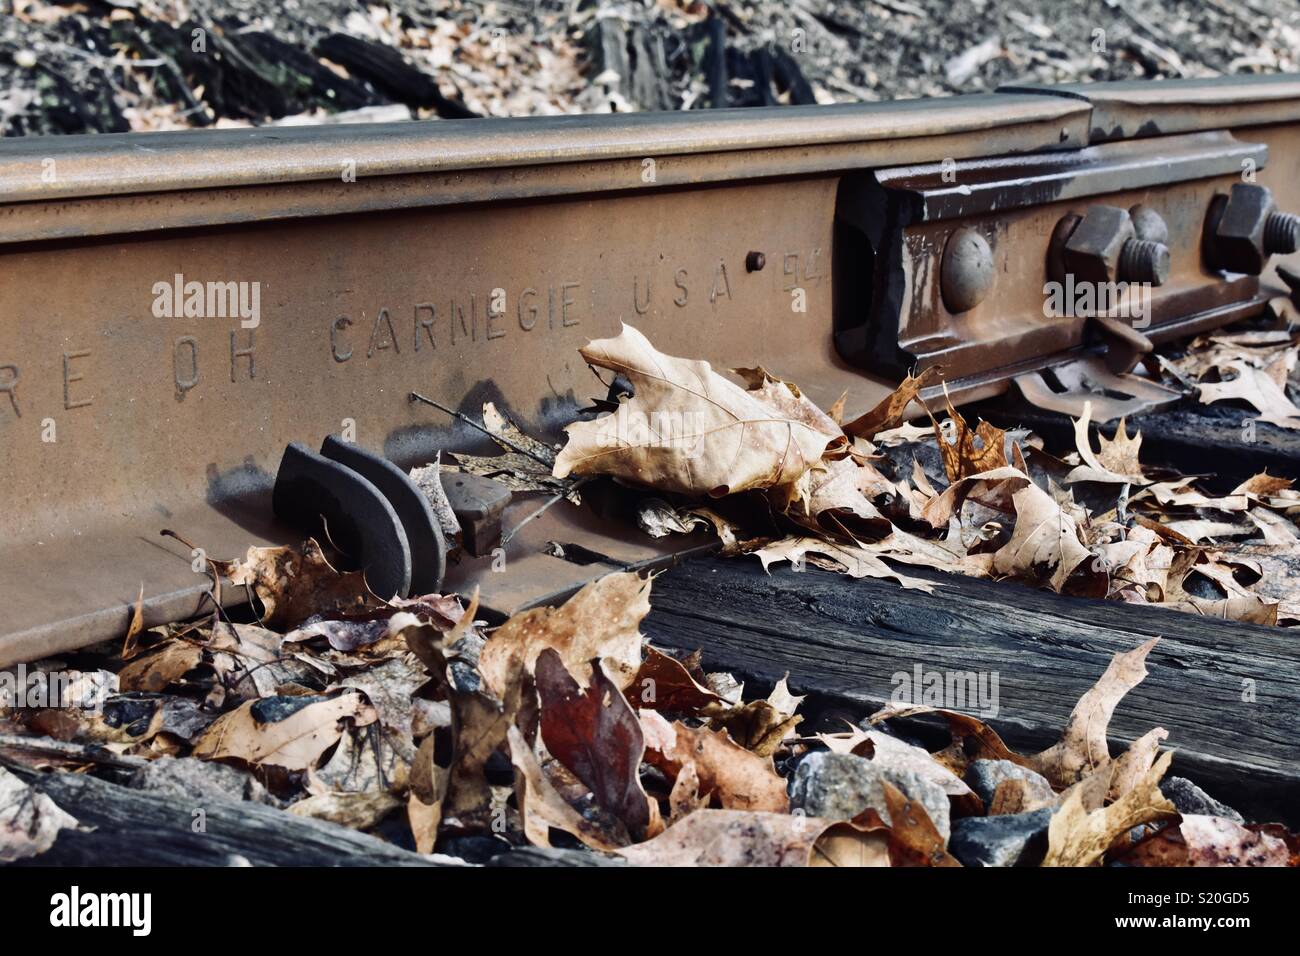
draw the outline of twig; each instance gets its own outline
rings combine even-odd
[[[501,538],[501,545],[503,549],[521,529],[527,524],[539,517],[547,510],[559,501],[565,498],[573,491],[590,481],[595,476],[586,476],[569,484],[565,490],[556,493],[536,509],[503,534]]]
[[[436,408],[481,431],[496,441],[515,451],[528,457],[549,469],[553,468],[554,462],[547,460],[529,449],[493,432],[483,424],[460,412],[416,392],[411,392],[408,399],[412,402],[421,402]]]

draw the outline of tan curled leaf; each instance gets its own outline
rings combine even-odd
[[[939,379],[942,370],[937,366],[931,366],[916,376],[908,375],[895,390],[868,412],[843,426],[843,431],[849,436],[871,439],[881,432],[898,427],[908,415],[908,411],[913,402],[917,401],[921,390]]]
[[[1092,866],[1098,864],[1106,852],[1117,839],[1139,824],[1177,817],[1177,812],[1173,804],[1161,794],[1158,785],[1173,757],[1172,752],[1166,752],[1135,786],[1109,806],[1088,810],[1086,788],[1083,784],[1072,788],[1064,795],[1061,805],[1051,818],[1048,836],[1049,847],[1042,866]]]
[[[1259,420],[1290,429],[1300,429],[1300,409],[1295,406],[1286,395],[1285,390],[1264,370],[1256,368],[1241,359],[1224,363],[1222,368],[1235,373],[1234,378],[1218,383],[1199,383],[1200,401],[1204,404],[1212,404],[1219,401],[1235,399],[1248,403],[1260,413]]]
[[[1054,591],[1060,592],[1070,577],[1080,566],[1095,561],[1095,556],[1082,542],[1076,522],[1051,495],[1032,483],[1015,492],[1012,498],[1016,513],[1016,521],[1011,539],[994,554],[993,567],[998,574],[1032,579],[1044,568],[1050,570],[1048,582]]]
[[[829,438],[826,454],[837,453],[848,446],[848,440],[834,419],[805,396],[793,382],[777,379],[764,369],[760,368],[736,368],[731,371],[745,382],[746,389],[765,405],[791,420],[802,422]]]
[[[379,607],[381,603],[369,589],[362,572],[339,572],[328,562],[315,539],[309,539],[297,547],[250,547],[243,561],[212,562],[218,572],[226,577],[233,586],[249,586],[264,605],[264,623],[272,627],[291,628],[314,615],[335,617]]]
[[[510,756],[515,772],[515,793],[525,835],[534,846],[551,847],[549,831],[552,827],[569,833],[591,848],[604,851],[613,851],[626,843],[626,835],[608,833],[594,820],[586,817],[568,803],[547,777],[533,748],[527,742],[518,728],[511,726],[508,732]]]
[[[47,796],[32,788],[7,769],[0,767],[0,863],[10,863],[42,854],[53,846],[61,830],[81,828],[78,820],[60,808]]]
[[[488,686],[500,696],[521,671],[531,672],[540,653],[547,648],[556,650],[567,669],[583,683],[590,659],[601,658],[608,673],[621,690],[631,685],[642,663],[640,624],[650,609],[651,580],[630,572],[611,573],[590,583],[558,608],[538,607],[516,614],[490,635],[480,655],[479,668]]]
[[[1154,728],[1131,744],[1124,754],[1114,760],[1110,773],[1111,780],[1107,799],[1114,801],[1139,784],[1150,770],[1159,755],[1159,749],[1169,732],[1162,728]]]
[[[946,527],[953,516],[960,514],[962,506],[968,498],[988,507],[1010,513],[1014,512],[1013,493],[1033,483],[1028,475],[1012,465],[981,473],[969,475],[951,484],[941,493],[931,498],[922,509],[922,518],[935,529]]]
[[[688,815],[652,840],[617,851],[633,865],[652,866],[797,867],[809,865],[813,847],[819,836],[831,825],[831,821],[797,815],[718,809],[700,809]]]
[[[213,722],[194,745],[193,756],[214,760],[235,758],[253,765],[270,765],[292,770],[304,770],[315,767],[323,753],[338,741],[344,729],[343,721],[350,717],[360,725],[375,722],[376,714],[360,693],[352,692],[330,697],[273,697],[247,702]]]
[[[716,794],[720,805],[726,809],[779,812],[788,812],[789,804],[785,781],[776,771],[770,756],[760,756],[734,742],[725,731],[690,727],[679,720],[670,724],[655,711],[642,711],[641,720],[647,745],[646,761],[661,770],[671,779],[675,779],[683,767],[693,764],[701,797]]]
[[[329,792],[311,795],[292,804],[287,810],[291,814],[300,817],[324,820],[342,826],[358,830],[368,830],[376,826],[392,812],[402,806],[401,800],[390,792],[378,790],[356,792]]]
[[[130,661],[118,673],[119,685],[122,691],[161,692],[202,663],[203,655],[201,648],[194,644],[183,640],[173,639],[154,651]]]
[[[1261,499],[1271,498],[1290,490],[1295,480],[1269,475],[1266,470],[1254,475],[1237,486],[1230,494],[1235,495],[1251,495]]]
[[[1123,484],[1140,483],[1145,481],[1138,458],[1141,445],[1140,431],[1130,438],[1127,433],[1125,420],[1121,419],[1113,440],[1099,434],[1100,451],[1095,453],[1091,445],[1090,430],[1092,406],[1091,402],[1085,402],[1082,416],[1074,422],[1075,444],[1083,464],[1072,470],[1063,481],[1067,483],[1086,481]]]
[[[806,494],[791,502],[784,512],[794,521],[820,534],[850,535],[856,539],[877,539],[889,534],[893,527],[890,521],[880,513],[872,500],[875,496],[894,492],[894,488],[871,464],[862,464],[851,458],[820,462],[806,476]]]
[[[821,834],[815,842],[810,862],[812,867],[840,867],[863,868],[892,866],[889,853],[891,834],[885,826],[861,827],[850,821],[835,823]]]
[[[636,394],[608,416],[567,426],[568,441],[556,461],[554,476],[606,474],[665,491],[703,497],[794,484],[823,454],[830,439],[820,430],[777,411],[754,394],[717,374],[708,363],[660,354],[639,331],[625,324],[619,336],[591,342],[580,351],[587,363],[627,376]]]
[[[1056,787],[1068,787],[1110,762],[1107,739],[1109,721],[1120,700],[1147,676],[1145,660],[1160,638],[1153,638],[1131,651],[1116,653],[1098,682],[1080,698],[1072,712],[1060,740],[1051,747],[1029,758],[1028,765],[1043,775]]]
[[[447,769],[437,764],[434,759],[435,745],[435,735],[431,733],[422,742],[411,765],[407,806],[408,821],[418,852],[424,854],[433,853],[442,817],[442,805],[448,788],[449,774]]]
[[[771,543],[754,553],[761,561],[765,569],[780,561],[790,561],[797,569],[802,570],[804,562],[856,578],[882,578],[896,581],[905,588],[933,592],[935,583],[905,575],[881,560],[881,552],[811,537],[788,537]]]

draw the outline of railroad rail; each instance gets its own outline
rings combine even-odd
[[[124,631],[143,581],[146,624],[192,616],[208,584],[188,548],[157,534],[165,526],[222,558],[297,537],[271,516],[270,495],[284,446],[341,433],[406,468],[473,440],[463,425],[406,398],[415,389],[471,414],[493,399],[540,433],[553,433],[596,388],[576,349],[633,322],[665,352],[778,370],[825,405],[847,390],[851,411],[875,404],[908,370],[942,364],[953,399],[972,402],[1015,389],[1042,407],[1069,411],[1091,396],[1104,418],[1159,406],[1168,394],[1130,371],[1150,345],[1251,315],[1284,290],[1276,266],[1295,261],[1300,213],[1300,76],[1013,88],[990,95],[828,107],[70,137],[0,141],[0,665],[68,650]],[[502,615],[569,592],[605,569],[653,565],[702,544],[641,541],[578,509],[553,509],[510,541],[508,574],[494,574],[487,554],[448,569],[448,588],[481,587],[484,608]],[[1044,309],[1045,283],[1077,279],[1144,295],[1141,323],[1117,323]],[[548,540],[576,546],[582,564],[550,554]]]

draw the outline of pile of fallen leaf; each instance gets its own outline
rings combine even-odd
[[[474,611],[448,595],[378,603],[358,578],[323,565],[310,541],[302,548],[253,549],[240,566],[277,628],[213,619],[136,633],[123,650],[118,689],[96,711],[74,706],[14,711],[0,717],[0,763],[66,771],[94,769],[101,753],[147,758],[152,782],[202,777],[205,766],[230,796],[280,805],[287,812],[389,836],[418,850],[481,859],[520,846],[583,848],[637,865],[879,866],[1296,865],[1300,842],[1281,825],[1250,825],[1186,781],[1173,778],[1176,806],[1159,788],[1174,754],[1159,750],[1168,733],[1156,727],[1114,760],[1107,751],[1107,722],[1123,695],[1142,680],[1152,641],[1114,658],[1096,686],[1078,702],[1059,742],[1038,755],[1017,755],[983,722],[957,712],[893,705],[841,733],[797,737],[800,701],[782,680],[767,698],[748,700],[731,674],[703,672],[697,655],[680,660],[646,644],[638,628],[650,608],[651,580],[619,572],[593,582],[560,607],[529,610],[486,634]],[[77,819],[0,767],[0,861],[47,851]],[[939,713],[951,727],[951,745],[933,754],[891,728],[891,720]],[[21,744],[50,738],[72,745],[60,755]],[[302,620],[311,600],[329,609]]]
[[[931,591],[942,581],[905,572],[908,567],[1020,582],[1063,593],[1132,602],[1261,624],[1295,623],[1300,616],[1295,585],[1300,549],[1294,517],[1300,510],[1300,494],[1289,479],[1259,473],[1224,496],[1201,491],[1196,478],[1141,462],[1141,434],[1129,435],[1124,423],[1093,447],[1088,412],[1075,425],[1075,449],[1058,458],[1032,433],[1008,433],[983,420],[973,427],[949,402],[928,429],[910,424],[923,388],[939,380],[937,368],[907,379],[873,410],[843,422],[842,401],[824,412],[791,383],[761,369],[737,369],[738,383],[703,362],[664,355],[633,327],[625,326],[618,337],[590,342],[581,352],[588,363],[627,384],[619,402],[599,402],[600,415],[571,424],[551,475],[516,457],[464,459],[449,467],[507,480],[516,488],[553,492],[558,478],[609,476],[643,492],[638,523],[653,535],[713,527],[729,553],[753,553],[767,566],[784,561],[811,564],[857,577],[889,578],[905,587]],[[1204,402],[1230,397],[1258,399],[1264,421],[1280,422],[1290,402],[1283,389],[1300,347],[1293,331],[1216,334],[1168,365],[1191,387],[1198,377]],[[689,423],[668,435],[654,422]],[[618,422],[646,422],[642,428],[614,427]]]
[[[237,623],[220,610],[199,621],[144,630],[138,619],[115,656],[116,691],[104,693],[110,674],[87,670],[76,684],[100,706],[85,708],[76,693],[45,708],[0,710],[0,764],[93,772],[102,753],[146,758],[156,780],[220,769],[222,786],[292,813],[379,834],[417,850],[478,860],[525,845],[589,850],[635,864],[772,865],[1296,865],[1300,842],[1280,824],[1251,825],[1182,778],[1163,779],[1174,755],[1159,750],[1168,733],[1157,727],[1112,759],[1107,746],[1107,724],[1122,697],[1142,680],[1153,640],[1116,658],[1074,710],[1058,743],[1036,755],[1015,754],[986,723],[953,711],[894,704],[842,732],[799,736],[800,702],[782,680],[767,698],[744,700],[741,682],[649,646],[640,632],[653,582],[628,572],[597,579],[559,607],[529,609],[491,630],[454,594],[381,601],[367,587],[363,573],[336,571],[317,542],[251,550],[242,561],[211,562],[215,609],[223,586],[249,589],[257,621]],[[445,468],[493,475],[520,489],[576,500],[581,482],[612,475],[636,498],[642,528],[663,535],[707,524],[731,553],[753,553],[766,564],[804,560],[852,575],[892,578],[906,588],[942,588],[941,576],[915,577],[898,568],[915,566],[1272,624],[1287,601],[1264,598],[1249,586],[1294,555],[1297,496],[1287,480],[1259,475],[1224,497],[1206,495],[1189,479],[1140,462],[1140,439],[1124,429],[1092,448],[1087,415],[1076,424],[1076,451],[1056,458],[1033,437],[968,423],[951,405],[925,429],[904,422],[934,373],[908,379],[880,405],[854,420],[817,408],[796,386],[759,369],[740,370],[734,382],[702,362],[664,356],[633,328],[581,350],[589,364],[619,376],[598,417],[572,424],[562,450],[528,436],[489,406],[482,425],[508,452],[500,457],[463,455],[419,473],[424,487]],[[1210,336],[1169,364],[1189,385],[1273,376],[1296,365],[1294,336]],[[0,860],[46,851],[77,820],[13,774],[0,768]],[[946,718],[952,743],[933,753],[908,738],[908,720],[923,713]],[[674,432],[611,428],[627,421],[690,423]],[[23,746],[52,738],[64,749]],[[67,672],[65,661],[33,666]]]

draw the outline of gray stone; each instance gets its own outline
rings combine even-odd
[[[984,803],[986,808],[991,804],[997,786],[1004,781],[1013,779],[1026,781],[1029,787],[1031,797],[1050,801],[1055,799],[1054,791],[1045,777],[1030,769],[1007,760],[980,759],[972,762],[967,769],[965,781]]]
[[[980,867],[1038,866],[1047,852],[1048,830],[1053,811],[1045,808],[1029,813],[1000,815],[989,817],[964,817],[954,821],[948,847],[949,853],[965,866]]]
[[[1188,779],[1179,777],[1168,777],[1160,783],[1160,790],[1174,805],[1181,815],[1194,814],[1225,817],[1241,824],[1245,823],[1243,816],[1234,809],[1213,798]]]
[[[891,822],[885,803],[882,781],[888,781],[925,809],[936,828],[946,841],[950,832],[950,806],[948,796],[938,784],[904,767],[889,768],[875,761],[853,755],[826,752],[808,754],[797,767],[791,782],[791,806],[813,816],[837,820],[851,819],[867,808],[873,808],[887,824]]]

